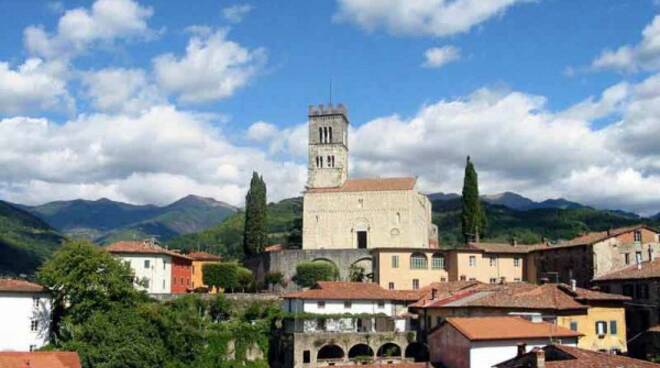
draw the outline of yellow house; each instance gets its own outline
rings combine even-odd
[[[393,290],[414,290],[422,288],[434,282],[446,282],[450,279],[447,266],[448,252],[443,250],[427,248],[423,249],[417,248],[376,248],[372,252],[374,275],[374,282],[378,283],[382,288]]]
[[[189,257],[193,259],[192,266],[192,290],[202,287],[206,287],[203,282],[203,266],[206,264],[215,264],[220,263],[222,258],[219,256],[211,254],[206,252],[201,251],[199,252],[193,252],[187,255]],[[213,293],[216,291],[209,291]]]
[[[621,295],[611,294],[574,287],[563,284],[553,284],[535,285],[527,283],[479,284],[458,289],[451,293],[436,292],[427,294],[427,297],[409,306],[410,311],[419,315],[420,329],[426,333],[449,317],[495,316],[512,315],[522,316],[533,321],[546,321],[578,332],[585,335],[578,340],[578,347],[591,350],[623,353],[627,351],[625,311],[624,304],[629,298]]]

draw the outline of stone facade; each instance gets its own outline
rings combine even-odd
[[[310,105],[308,114],[309,122],[309,140],[308,187],[314,188],[333,187],[339,187],[345,182],[348,176],[348,128],[349,122],[346,109],[341,105],[334,107],[330,105],[326,107],[322,105],[316,107]]]

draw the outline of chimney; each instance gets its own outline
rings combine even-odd
[[[525,343],[518,343],[517,346],[517,357],[519,357],[525,354],[526,352],[527,344]]]
[[[512,246],[516,247],[518,245],[517,240],[515,237],[512,237],[511,244]]]
[[[570,282],[571,290],[574,292],[576,292],[576,281],[575,279],[571,279]]]
[[[532,365],[536,368],[545,368],[545,352],[543,349],[539,348],[539,349],[535,351],[535,356],[534,365]]]

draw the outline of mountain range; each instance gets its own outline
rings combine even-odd
[[[31,213],[62,233],[74,238],[85,238],[101,243],[107,243],[121,239],[140,239],[154,237],[162,241],[184,234],[198,232],[221,222],[228,216],[238,211],[237,207],[209,198],[190,195],[165,206],[147,205],[136,205],[114,201],[104,198],[97,200],[85,200],[57,201],[35,206],[15,205]]]
[[[526,211],[526,210],[542,208],[559,208],[563,209],[574,208],[583,208],[587,206],[561,198],[555,199],[549,199],[539,202],[534,201],[528,198],[513,192],[501,192],[503,193],[485,195],[479,196],[483,201],[490,204],[504,206],[516,210]],[[453,200],[462,197],[458,194],[454,193],[445,193],[439,192],[427,195],[431,201]]]

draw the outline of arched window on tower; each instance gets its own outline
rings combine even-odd
[[[319,127],[319,143],[322,143],[323,141],[323,134],[322,129],[323,128]]]
[[[335,167],[335,157],[333,154],[332,159],[332,167]],[[651,249],[650,247],[649,249]]]
[[[328,143],[332,143],[332,127],[329,127],[329,138]]]
[[[327,156],[328,167],[331,168],[332,166],[331,156]]]
[[[320,163],[320,168],[323,168],[323,156],[321,156],[319,157]]]
[[[323,129],[324,134],[324,138],[323,143],[327,143],[328,139],[328,129],[329,128],[325,127]]]
[[[316,167],[319,168],[320,166],[319,158],[320,157],[316,156]]]

